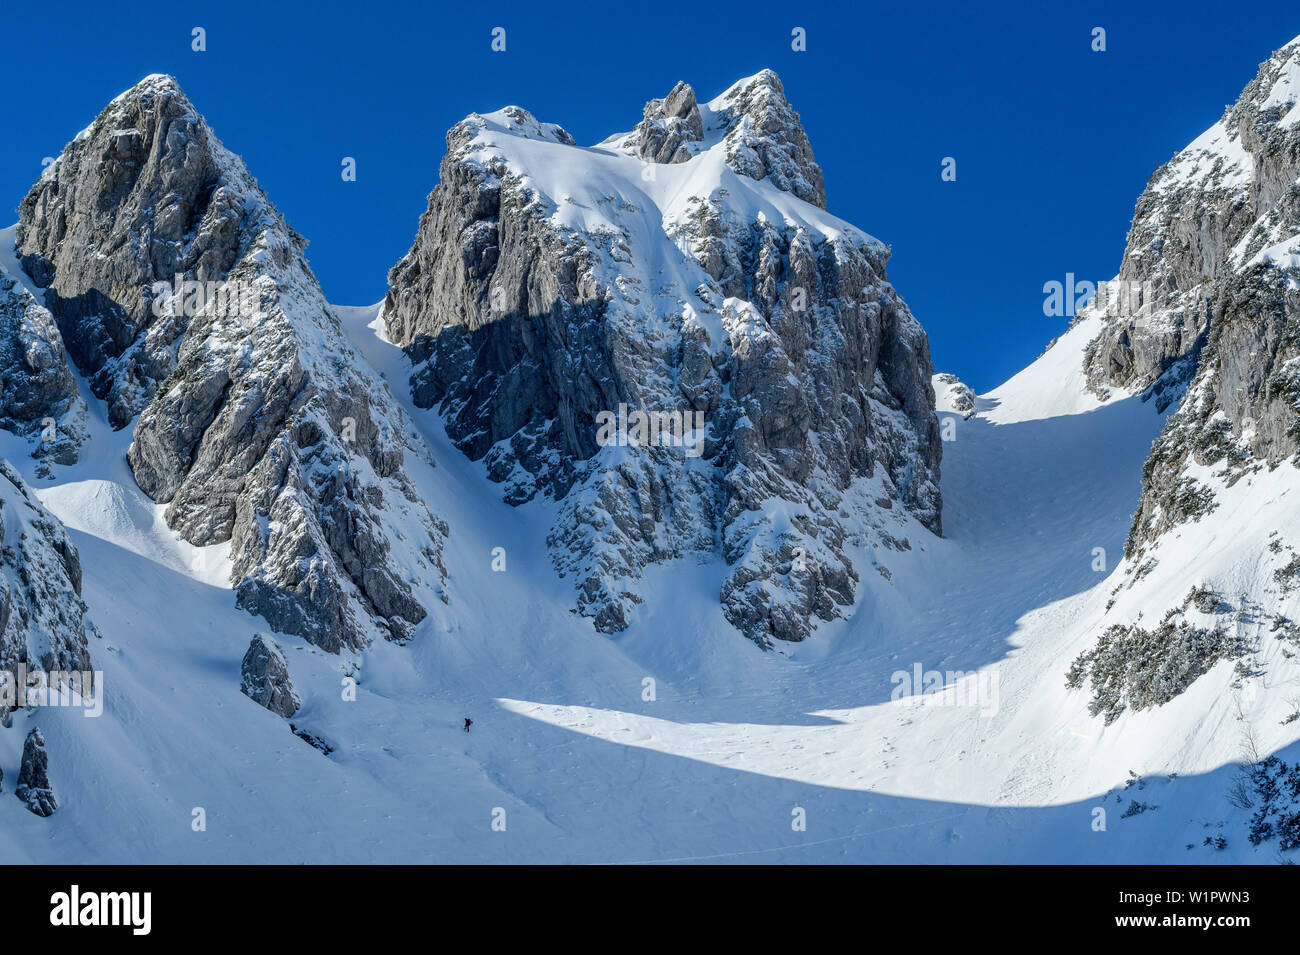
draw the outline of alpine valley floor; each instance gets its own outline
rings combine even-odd
[[[52,821],[31,815],[17,799],[0,798],[0,863],[761,862],[1277,862],[1277,845],[1246,840],[1248,814],[1228,800],[1246,746],[1294,760],[1300,722],[1284,723],[1300,669],[1276,640],[1259,641],[1260,693],[1223,661],[1164,707],[1124,714],[1108,726],[1087,712],[1087,692],[1065,689],[1068,665],[1103,630],[1108,600],[1124,601],[1123,544],[1140,492],[1141,466],[1164,420],[1149,403],[1122,393],[1103,403],[1084,390],[1081,353],[1098,328],[1083,320],[1024,372],[978,400],[973,418],[940,409],[956,426],[942,466],[944,538],[915,534],[911,551],[853,555],[864,572],[854,614],[767,654],[726,624],[716,597],[725,567],[685,562],[650,568],[645,603],[626,632],[610,638],[570,611],[572,588],[557,578],[543,542],[553,519],[548,500],[512,509],[448,439],[437,414],[410,405],[407,356],[384,340],[377,306],[335,310],[363,354],[384,376],[434,451],[437,470],[412,459],[407,468],[422,497],[453,526],[445,552],[454,603],[434,606],[405,647],[377,640],[361,653],[329,654],[299,639],[281,638],[303,704],[291,724],[333,747],[326,756],[239,692],[240,657],[263,622],[236,608],[223,546],[200,549],[181,542],[137,486],[124,459],[130,431],[113,432],[82,380],[92,430],[79,463],[41,480],[22,440],[0,432],[0,449],[71,532],[84,568],[84,595],[100,635],[90,651],[108,689],[99,719],[70,708],[39,712],[62,807]],[[1218,510],[1162,540],[1159,563],[1141,583],[1152,608],[1175,605],[1197,581],[1229,573],[1244,592],[1263,584],[1231,561],[1235,539],[1268,534],[1258,515],[1299,517],[1290,465],[1249,476],[1220,494]],[[894,673],[922,670],[976,672],[997,694],[965,706],[949,692],[896,701]],[[29,712],[18,710],[13,731],[0,734],[0,765],[16,766]],[[357,700],[344,702],[340,682],[355,672]],[[506,570],[493,570],[493,548],[505,548]],[[196,807],[206,814],[206,831],[191,828]]]

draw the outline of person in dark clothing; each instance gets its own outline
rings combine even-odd
[[[464,727],[465,732],[469,733],[472,722],[471,718],[465,718]]]

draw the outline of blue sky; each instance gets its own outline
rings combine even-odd
[[[387,270],[408,248],[437,175],[447,129],[468,113],[520,104],[589,144],[637,123],[643,103],[686,79],[704,100],[764,66],[778,71],[825,171],[830,210],[893,246],[890,277],[929,332],[936,365],[987,391],[1033,359],[1068,320],[1043,316],[1043,284],[1071,273],[1095,281],[1111,278],[1118,266],[1134,203],[1152,170],[1215,121],[1272,51],[1300,33],[1300,6],[1154,2],[854,5],[809,3],[681,4],[469,4],[445,11],[435,4],[363,2],[176,4],[172,2],[78,3],[62,3],[55,19],[45,5],[23,1],[2,14],[8,82],[0,115],[0,206],[12,211],[50,157],[118,93],[152,71],[174,74],[226,146],[239,153],[293,226],[310,240],[309,258],[332,302],[366,304],[382,297]],[[343,156],[357,158],[357,182],[340,179]],[[491,30],[506,28],[507,52],[491,52]],[[207,51],[191,51],[191,28],[206,29]],[[807,51],[791,51],[791,29],[807,30]],[[1091,30],[1107,30],[1106,52],[1091,51]],[[957,181],[941,181],[941,162],[956,158]]]

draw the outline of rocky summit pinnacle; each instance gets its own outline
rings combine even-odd
[[[454,442],[502,485],[506,501],[522,506],[540,493],[559,507],[548,540],[556,568],[576,588],[576,609],[608,633],[628,627],[646,567],[669,560],[722,558],[728,568],[719,596],[726,619],[762,646],[807,637],[816,623],[841,617],[853,606],[862,570],[848,555],[856,545],[883,553],[940,530],[939,446],[927,337],[887,279],[885,246],[826,212],[822,173],[777,75],[763,70],[702,106],[685,82],[648,104],[637,127],[588,149],[518,107],[466,118],[448,133],[446,155],[411,250],[392,270],[382,313],[390,339],[406,347],[416,367],[410,383],[417,405],[440,408]]]
[[[426,614],[427,601],[443,599],[441,550],[446,528],[415,495],[403,465],[406,455],[428,456],[392,397],[343,332],[304,258],[305,240],[288,226],[237,157],[223,147],[171,76],[151,75],[118,97],[66,147],[21,203],[17,250],[25,270],[40,287],[71,358],[106,405],[114,428],[133,428],[128,461],[141,490],[166,507],[166,520],[186,541],[199,546],[228,542],[239,603],[283,632],[300,635],[327,649],[361,646],[376,635],[403,640]],[[51,404],[60,393],[51,374]]]
[[[826,206],[824,179],[798,115],[788,101],[778,74],[767,69],[738,81],[709,103],[698,105],[693,87],[679,81],[665,98],[650,100],[645,106],[643,120],[631,132],[610,138],[600,146],[617,149],[653,163],[680,163],[721,143],[721,155],[733,170],[752,179],[763,180],[824,210]]]

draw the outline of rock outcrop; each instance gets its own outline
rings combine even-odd
[[[1162,410],[1179,401],[1144,468],[1144,494],[1126,548],[1134,556],[1169,529],[1212,510],[1214,495],[1203,470],[1214,467],[1222,480],[1235,481],[1245,469],[1275,466],[1300,450],[1300,158],[1300,41],[1299,37],[1273,55],[1218,122],[1155,173],[1138,203],[1115,289],[1096,305],[1108,320],[1088,351],[1085,368],[1090,385],[1102,395],[1115,387],[1142,393]]]
[[[286,718],[293,715],[302,703],[291,682],[287,662],[281,649],[272,639],[262,634],[256,634],[253,639],[241,662],[241,692],[258,704],[278,715]]]
[[[827,207],[823,173],[813,156],[812,148],[798,116],[786,99],[783,86],[775,73],[765,69],[755,76],[736,84],[709,105],[725,131],[723,139],[728,165],[742,175],[758,180],[767,180],[778,188],[822,209]]]
[[[1241,530],[1243,494],[1258,495],[1247,510],[1288,515],[1286,496],[1296,483],[1300,446],[1300,42],[1299,37],[1273,55],[1218,122],[1155,173],[1139,199],[1119,276],[1080,318],[1100,321],[1101,331],[1084,352],[1084,371],[1090,387],[1101,397],[1137,396],[1169,415],[1144,465],[1142,494],[1128,535],[1120,583],[1109,591],[1107,626],[1066,675],[1068,687],[1091,686],[1091,711],[1111,721],[1125,711],[1166,704],[1222,661],[1233,661],[1238,682],[1259,667],[1261,640],[1295,638],[1294,609],[1288,596],[1295,543],[1288,518],[1278,519],[1271,537]],[[1165,608],[1147,592],[1149,575],[1157,595],[1198,560],[1198,573],[1210,574],[1180,605]],[[1229,498],[1234,502],[1232,525],[1210,516]]]
[[[927,338],[887,279],[885,246],[826,213],[821,173],[776,75],[765,70],[701,108],[685,84],[647,106],[641,125],[590,150],[576,147],[566,132],[515,107],[463,121],[449,132],[447,154],[411,251],[391,270],[383,314],[390,339],[406,347],[415,367],[411,385],[416,404],[441,410],[450,436],[519,505],[540,494],[559,502],[548,542],[557,570],[577,588],[577,609],[605,633],[627,627],[645,567],[671,559],[725,560],[730,569],[720,595],[725,618],[761,645],[807,637],[817,621],[841,617],[854,602],[859,572],[847,555],[853,545],[885,551],[908,546],[907,534],[940,532],[939,441]]]
[[[0,460],[0,723],[8,724],[9,713],[24,706],[27,680],[20,673],[85,673],[91,670],[88,635],[95,632],[81,594],[82,573],[79,555],[60,522],[41,505],[9,461]]]
[[[86,405],[78,393],[76,381],[69,367],[61,334],[49,311],[41,306],[21,281],[0,267],[0,428],[29,438],[42,475],[52,474],[51,464],[69,465],[75,463],[86,434]]]
[[[17,246],[25,271],[40,285],[72,358],[106,406],[113,427],[135,427],[127,459],[141,488],[165,509],[170,526],[195,546],[229,541],[239,604],[283,632],[297,634],[328,650],[360,647],[376,635],[404,641],[424,617],[429,599],[444,599],[441,551],[446,528],[419,499],[402,467],[407,454],[428,455],[395,401],[344,334],[305,261],[305,240],[288,226],[238,159],[221,145],[172,78],[155,74],[117,98],[66,149],[21,203]]]
[[[33,727],[25,739],[15,794],[33,814],[43,817],[51,816],[59,807],[48,775],[48,756],[43,735],[38,727]]]
[[[704,127],[694,91],[687,83],[679,82],[666,98],[649,101],[645,106],[643,121],[636,127],[628,141],[629,146],[634,143],[637,155],[648,162],[659,163],[687,162],[694,154],[693,145],[703,141]]]
[[[972,388],[950,373],[942,373],[934,376],[933,384],[936,394],[936,406],[941,411],[949,411],[961,414],[964,419],[968,419],[974,415],[976,410],[976,396]]]

